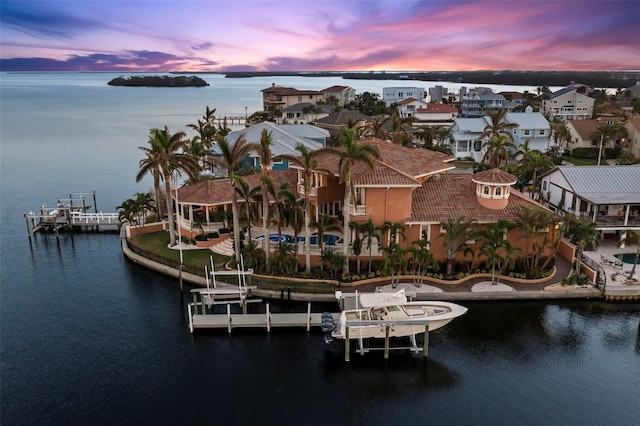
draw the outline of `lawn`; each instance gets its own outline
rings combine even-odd
[[[568,156],[563,156],[562,159],[574,165],[579,166],[593,165],[597,165],[598,162],[597,159],[591,158],[579,158]],[[601,165],[607,165],[606,159],[602,158],[601,161]]]
[[[180,262],[180,251],[168,248],[170,238],[168,232],[159,232],[151,233],[132,238],[131,243],[141,249],[154,253],[159,256],[170,259],[178,263]],[[229,260],[229,258],[215,253],[207,249],[199,249],[195,250],[183,250],[183,261],[185,265],[193,266],[198,269],[202,269],[206,265],[210,267],[210,256],[213,256],[214,262],[216,268],[220,267]]]

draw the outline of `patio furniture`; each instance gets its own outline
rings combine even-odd
[[[615,269],[619,269],[622,270],[624,265],[622,261],[620,260],[616,260],[613,265]]]
[[[614,264],[614,262],[609,259],[605,256],[604,255],[600,255],[601,260],[601,264],[610,266]]]

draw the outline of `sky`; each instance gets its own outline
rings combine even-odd
[[[141,1],[45,0],[6,1],[0,0],[0,71],[112,71],[125,72],[208,71],[363,71],[584,70],[640,70],[640,0],[613,1],[549,0],[440,1],[416,0],[208,0],[145,0]]]

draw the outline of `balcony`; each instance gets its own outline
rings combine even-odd
[[[365,216],[367,215],[366,210],[366,205],[358,205],[354,206],[352,203],[350,206],[349,214],[353,216]]]
[[[303,196],[305,195],[305,189],[304,184],[300,183],[298,185],[298,193]],[[311,187],[309,192],[309,196],[314,197],[317,195],[316,187]]]

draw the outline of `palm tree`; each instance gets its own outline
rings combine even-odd
[[[548,265],[555,254],[555,243],[556,229],[550,232],[550,228],[555,228],[558,218],[550,211],[534,206],[522,208],[518,213],[517,226],[523,233],[517,238],[524,241],[522,248],[522,260],[524,268],[528,278],[538,278],[542,276],[542,272]],[[542,262],[541,261],[546,248],[552,249],[551,255],[547,257],[546,261]]]
[[[257,152],[259,157],[262,177],[261,176],[262,186],[262,211],[264,235],[264,247],[266,258],[267,272],[269,272],[270,266],[269,260],[270,252],[269,227],[269,200],[268,187],[270,179],[269,178],[269,172],[272,168],[273,164],[273,157],[270,147],[272,144],[272,133],[266,129],[262,130],[260,142],[257,145]]]
[[[287,221],[292,228],[294,233],[294,241],[293,245],[296,256],[296,263],[297,261],[298,248],[299,244],[298,239],[300,232],[303,228],[305,224],[304,199],[298,199],[293,202],[289,207]]]
[[[628,244],[636,244],[637,248],[636,249],[635,257],[632,268],[629,272],[628,278],[631,279],[633,278],[640,255],[640,232],[635,230],[629,229],[624,231],[624,238],[621,239],[617,247],[621,247]]]
[[[183,170],[191,176],[198,176],[200,169],[197,160],[192,157],[181,152],[189,142],[184,132],[178,132],[172,135],[166,125],[163,130],[155,128],[150,130],[149,141],[151,148],[143,147],[139,147],[147,156],[139,162],[139,170],[136,178],[136,182],[140,182],[147,173],[158,174],[165,183],[165,199],[168,213],[170,237],[170,246],[176,245],[175,231],[174,227],[173,206],[171,195],[171,182],[172,172]]]
[[[374,117],[371,122],[365,127],[364,132],[365,135],[383,140],[387,140],[389,136],[385,131],[383,127],[385,123],[385,119],[381,117]]]
[[[356,273],[359,274],[360,270],[361,263],[360,258],[362,252],[362,248],[363,240],[361,237],[361,231],[360,224],[354,221],[350,221],[349,224],[350,231],[356,234],[352,242],[352,251],[356,258]]]
[[[317,242],[320,254],[324,252],[324,236],[326,232],[333,231],[341,231],[341,229],[338,225],[331,222],[331,218],[327,215],[320,216],[318,221],[313,221],[310,226],[316,230],[317,236]],[[322,261],[320,264],[322,270]]]
[[[316,152],[310,152],[304,144],[298,144],[295,149],[301,154],[298,156],[284,155],[280,157],[289,161],[289,163],[301,169],[304,191],[304,205],[305,249],[305,254],[306,272],[310,273],[311,269],[310,252],[310,218],[311,212],[310,195],[313,182],[313,173],[320,170]]]
[[[118,209],[118,217],[120,223],[128,223],[135,226],[139,225],[140,207],[135,199],[127,199],[115,208]]]
[[[376,239],[378,244],[380,244],[381,237],[380,233],[383,229],[374,225],[373,221],[369,218],[367,222],[362,223],[360,226],[360,231],[363,235],[363,242],[365,242],[368,250],[368,273],[371,274],[372,270],[372,263],[371,254],[373,239],[374,238]]]
[[[453,260],[459,251],[465,247],[467,241],[473,238],[474,233],[472,229],[473,221],[467,221],[464,215],[456,218],[449,217],[446,222],[441,223],[442,228],[444,233],[441,234],[436,238],[444,240],[444,245],[447,249],[447,266],[446,275],[450,277],[453,272]]]
[[[483,234],[484,241],[481,246],[481,251],[487,258],[492,270],[492,284],[496,286],[498,282],[495,278],[496,267],[498,267],[499,275],[501,275],[510,260],[502,257],[500,253],[503,249],[511,254],[515,253],[515,248],[511,245],[506,237],[511,229],[515,228],[515,223],[507,220],[499,220],[496,224],[488,224]]]
[[[243,159],[249,155],[255,148],[254,144],[249,144],[242,134],[232,145],[226,137],[218,136],[217,143],[220,149],[221,156],[214,159],[214,162],[217,167],[227,170],[230,183],[233,189],[232,194],[233,227],[234,239],[234,245],[236,260],[240,260],[240,239],[239,235],[240,231],[238,198],[235,189],[240,176],[238,173],[240,169]]]
[[[404,225],[401,223],[393,223],[389,221],[385,221],[381,228],[382,232],[388,232],[388,239],[390,243],[392,241],[398,243],[398,237],[401,237],[401,240],[404,241],[406,240]]]
[[[248,233],[249,241],[252,241],[252,222],[256,215],[254,204],[259,194],[261,188],[256,186],[257,187],[250,188],[247,182],[239,176],[236,179],[238,185],[234,189],[244,202],[240,210],[240,215],[246,222]]]
[[[496,135],[503,134],[507,135],[507,136],[512,143],[513,141],[512,129],[519,126],[517,123],[508,123],[504,121],[507,111],[503,109],[499,109],[494,111],[489,112],[490,122],[484,129],[483,132],[480,136],[481,139],[487,137],[489,138]]]
[[[571,134],[567,126],[566,121],[561,123],[555,123],[553,126],[553,138],[557,146],[562,147],[566,151],[568,151],[570,142],[572,144]]]
[[[343,242],[344,240],[343,254],[345,257],[345,263],[344,267],[348,272],[348,260],[350,245],[350,238],[348,226],[350,218],[350,211],[352,187],[352,172],[353,168],[356,163],[363,163],[372,170],[375,166],[374,160],[380,159],[380,154],[377,146],[366,143],[358,143],[358,132],[354,129],[341,129],[340,134],[340,140],[341,144],[339,148],[324,148],[318,152],[327,152],[340,158],[339,166],[340,180],[345,186],[345,192],[343,204]]]
[[[602,235],[598,229],[596,223],[579,219],[572,224],[569,233],[569,239],[577,246],[576,259],[576,275],[579,275],[580,271],[580,260],[583,252],[588,245],[595,250],[602,240]]]
[[[186,126],[196,131],[201,142],[206,149],[210,149],[216,140],[217,133],[217,129],[215,125],[215,115],[216,109],[211,109],[207,105],[205,112],[201,119],[198,119],[196,124],[189,124]]]
[[[411,273],[414,275],[422,276],[423,273],[430,269],[437,267],[437,263],[432,253],[429,252],[429,241],[421,239],[414,241],[412,246],[408,250],[411,254],[409,261],[411,268]],[[413,282],[418,286],[422,284],[422,279],[418,279]]]
[[[432,126],[428,125],[421,128],[416,136],[418,140],[422,141],[422,148],[430,147],[434,146],[436,142],[442,139],[444,129],[440,126]]]
[[[516,147],[515,145],[511,140],[507,133],[493,134],[484,145],[486,149],[486,151],[482,161],[488,162],[490,168],[499,168],[503,161],[507,164],[510,157],[510,149],[515,151]]]
[[[388,246],[383,249],[386,253],[385,264],[385,272],[391,276],[392,287],[396,287],[400,281],[400,277],[404,272],[408,262],[406,256],[406,251],[398,244],[394,242],[390,242]]]
[[[520,163],[521,170],[525,173],[532,173],[533,175],[532,179],[533,195],[533,199],[540,200],[540,192],[537,188],[537,176],[552,169],[556,166],[549,157],[536,150],[530,150],[525,154]]]
[[[295,194],[290,190],[287,182],[281,184],[280,188],[276,190],[274,183],[271,179],[267,179],[268,194],[274,201],[270,208],[269,218],[274,219],[277,226],[278,238],[278,243],[282,243],[282,227],[288,223],[288,214],[291,208],[296,202]]]
[[[596,131],[591,134],[591,139],[601,141],[600,148],[599,158],[604,154],[603,150],[606,150],[606,146],[610,141],[614,142],[614,146],[616,145],[619,139],[628,137],[628,133],[627,129],[623,126],[621,122],[615,122],[613,123],[606,123],[598,127]]]

